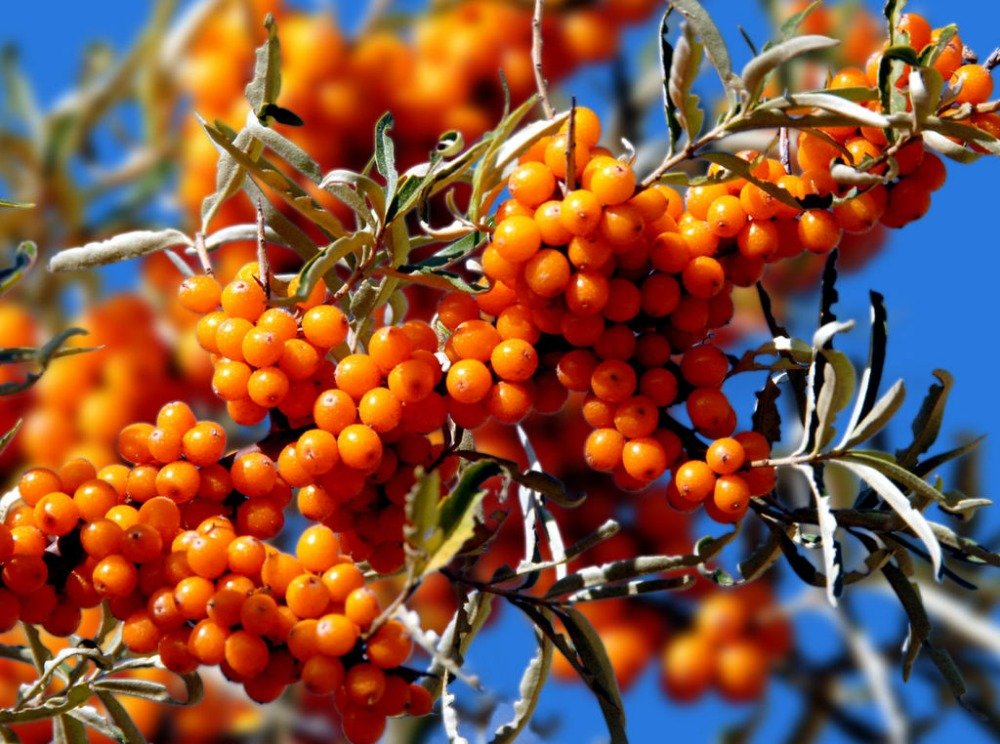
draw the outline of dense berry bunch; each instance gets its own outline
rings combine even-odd
[[[754,583],[740,589],[715,593],[702,600],[695,612],[691,629],[670,639],[662,652],[662,683],[670,696],[681,701],[691,701],[697,699],[714,686],[724,698],[737,703],[747,702],[758,698],[764,690],[771,667],[789,652],[791,636],[787,617],[780,613],[766,584]]]
[[[312,693],[335,693],[347,735],[356,742],[377,740],[387,716],[428,713],[431,699],[407,672],[395,671],[411,655],[412,640],[396,620],[381,620],[381,604],[355,562],[341,551],[340,537],[329,527],[318,523],[301,534],[294,554],[283,553],[262,541],[280,534],[292,492],[274,461],[257,449],[226,456],[226,434],[217,423],[197,420],[185,403],[172,403],[162,407],[154,423],[125,426],[119,437],[119,453],[130,465],[110,465],[98,470],[84,458],[68,461],[57,471],[39,467],[25,472],[18,484],[19,499],[0,526],[0,631],[20,621],[36,624],[58,637],[77,632],[83,611],[106,600],[111,613],[123,622],[123,643],[136,654],[158,653],[168,669],[185,674],[200,665],[220,665],[228,678],[243,683],[252,699],[263,702],[275,699],[287,686],[301,679]]]

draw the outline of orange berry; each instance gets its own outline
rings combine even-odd
[[[271,408],[279,405],[289,392],[290,384],[288,377],[283,371],[276,367],[266,367],[255,370],[251,375],[247,383],[247,394],[252,401],[259,406],[266,408]]]
[[[303,433],[299,438],[296,444],[296,460],[306,472],[314,476],[329,472],[339,460],[336,437],[329,432],[321,429],[313,429]]]
[[[350,354],[337,364],[335,378],[337,386],[357,401],[367,392],[380,384],[382,376],[377,365],[369,356],[362,354]]]
[[[236,280],[228,284],[221,292],[221,303],[223,311],[231,317],[243,318],[249,321],[254,321],[266,310],[267,298],[262,287],[255,281]]]
[[[219,306],[222,289],[218,282],[214,277],[206,275],[195,275],[187,278],[181,283],[178,289],[178,298],[182,306],[191,311],[202,314],[215,310]]]
[[[384,387],[377,387],[367,392],[359,401],[358,409],[361,422],[379,433],[389,432],[398,426],[402,417],[402,404],[392,391]]]
[[[740,640],[719,650],[716,680],[720,695],[733,702],[747,702],[757,699],[762,695],[768,679],[768,664],[765,654],[752,640]]]
[[[329,656],[340,657],[351,651],[358,639],[360,633],[358,627],[345,616],[341,614],[332,613],[322,616],[318,621],[316,631],[318,648],[320,652]]]
[[[382,457],[382,443],[380,438],[374,430],[364,424],[353,424],[344,428],[338,436],[337,441],[340,456],[344,463],[350,467],[367,472],[373,471],[378,465]]]
[[[209,421],[202,421],[193,426],[184,433],[182,440],[182,450],[185,458],[190,462],[196,465],[203,466],[214,464],[224,455],[226,446],[226,435],[224,430],[219,424]]]
[[[248,452],[237,456],[234,460],[230,470],[233,486],[236,490],[252,499],[265,497],[270,493],[277,483],[277,469],[273,460],[262,452]]]
[[[331,305],[319,305],[306,311],[301,320],[302,331],[308,341],[321,349],[328,349],[339,345],[346,339],[349,328],[346,317],[340,309]]]
[[[187,503],[197,495],[200,484],[200,474],[196,466],[190,462],[178,461],[163,466],[156,474],[155,481],[156,495],[166,497],[179,504]]]
[[[520,165],[514,170],[508,180],[508,187],[512,196],[520,203],[528,207],[536,207],[549,198],[555,190],[556,180],[552,170],[545,163],[537,162],[528,162]],[[565,170],[565,161],[562,168]]]
[[[603,161],[593,170],[588,181],[587,187],[602,205],[615,205],[623,203],[632,198],[636,185],[636,179],[633,169],[626,164],[615,159],[609,158]]]

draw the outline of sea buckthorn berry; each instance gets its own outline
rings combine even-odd
[[[559,332],[570,345],[577,347],[593,347],[604,333],[606,325],[604,317],[597,315],[582,316],[569,313],[564,315],[560,327]]]
[[[305,432],[300,436],[296,444],[296,461],[311,475],[319,475],[330,471],[339,459],[335,435],[321,429],[314,429]]]
[[[153,425],[146,423],[133,423],[125,427],[119,434],[117,443],[119,455],[125,460],[134,464],[140,464],[148,462],[152,459],[149,451],[148,442],[149,436],[153,429]]]
[[[879,221],[886,209],[887,203],[887,191],[884,186],[879,185],[852,198],[834,205],[832,209],[833,216],[837,223],[846,233],[864,233],[872,229]]]
[[[930,25],[926,19],[915,13],[905,13],[900,18],[896,28],[898,32],[908,34],[910,45],[919,52],[931,41],[932,30]]]
[[[831,213],[825,210],[812,209],[805,211],[799,219],[798,228],[800,241],[805,249],[814,253],[824,253],[828,252],[838,245],[842,236],[842,230]]]
[[[194,626],[190,631],[187,642],[187,647],[190,654],[202,664],[213,665],[223,662],[226,657],[226,643],[230,635],[229,630],[209,619],[203,619]]]
[[[216,363],[211,381],[212,391],[216,396],[225,401],[235,401],[248,397],[248,385],[253,371],[249,365],[241,361],[223,359]]]
[[[561,201],[549,200],[538,206],[533,216],[534,223],[538,229],[542,242],[548,245],[562,245],[568,243],[573,236],[562,223],[561,216]]]
[[[225,661],[236,673],[244,677],[251,678],[262,673],[267,666],[269,658],[269,651],[265,642],[259,637],[249,632],[241,630],[233,633],[225,640]]]
[[[132,562],[138,564],[147,563],[160,557],[163,547],[163,539],[155,527],[147,524],[139,523],[125,531],[120,550],[123,557]]]
[[[673,403],[676,399],[678,391],[678,385],[676,377],[670,370],[663,368],[652,368],[643,372],[639,378],[638,389],[641,395],[646,397],[657,407],[666,407]]]
[[[122,626],[122,641],[131,652],[138,654],[146,654],[151,653],[157,649],[162,633],[158,626],[153,621],[149,614],[146,610],[140,610],[127,617]]]
[[[511,174],[508,180],[508,187],[512,196],[519,202],[528,207],[536,207],[548,199],[553,194],[556,184],[555,176],[552,170],[547,164],[539,162],[530,162],[519,165]],[[564,156],[563,170],[565,171],[565,156]]]
[[[375,592],[366,587],[353,590],[348,596],[344,605],[344,612],[346,616],[363,630],[368,629],[381,612],[381,605]]]
[[[657,479],[664,473],[668,464],[665,451],[661,444],[654,438],[649,437],[645,438],[633,439],[625,444],[622,453],[622,464],[626,472],[632,477],[647,483]]]
[[[623,278],[615,278],[609,281],[608,300],[604,309],[604,314],[607,319],[617,323],[624,323],[633,319],[639,312],[641,308],[642,298],[641,290],[632,282]]]
[[[221,425],[210,421],[200,421],[185,432],[182,439],[182,449],[184,457],[190,462],[196,465],[203,466],[214,464],[224,455],[226,446],[226,434]]]
[[[38,467],[25,471],[18,482],[18,490],[23,501],[30,506],[35,506],[40,499],[49,493],[62,491],[63,485],[57,473],[47,468]]]
[[[341,687],[345,674],[343,663],[337,657],[322,655],[313,655],[305,661],[301,671],[301,678],[304,685],[309,692],[319,695],[327,695]]]
[[[571,270],[569,262],[564,254],[554,249],[545,249],[539,251],[526,263],[524,271],[524,279],[531,290],[542,297],[554,297],[564,291],[568,285],[570,280]]]
[[[704,502],[714,491],[717,479],[715,474],[705,461],[693,460],[685,463],[678,468],[674,476],[674,483],[682,498],[690,502]]]
[[[734,473],[740,469],[746,460],[746,453],[741,443],[736,438],[724,438],[714,441],[709,447],[706,454],[706,462],[716,474],[725,475]]]
[[[267,297],[262,287],[255,281],[238,280],[229,283],[222,291],[220,299],[223,311],[231,317],[243,318],[249,321],[255,321],[266,309]]]
[[[450,396],[462,403],[468,404],[477,403],[485,399],[493,383],[493,377],[486,365],[476,359],[462,359],[453,364],[447,373],[446,384]]]
[[[113,597],[125,597],[133,592],[138,582],[138,575],[135,566],[121,555],[111,554],[100,560],[95,566],[92,573],[92,579],[94,587],[102,596]]]
[[[256,370],[252,373],[247,383],[247,394],[252,401],[261,407],[270,408],[279,405],[289,392],[290,384],[287,375],[277,367],[265,367]]]
[[[600,221],[602,212],[600,200],[591,192],[586,190],[578,189],[567,194],[562,201],[560,217],[565,228],[572,234],[576,236],[586,236],[593,232],[597,227]]]
[[[688,212],[696,219],[702,221],[706,220],[711,205],[717,198],[728,195],[728,187],[724,184],[705,184],[689,188],[686,195],[685,202]]]
[[[337,364],[335,378],[337,386],[357,401],[368,391],[378,386],[381,382],[382,376],[377,365],[369,356],[362,354],[350,354]]]
[[[16,626],[21,617],[21,603],[17,596],[6,589],[0,588],[0,632],[7,632]]]
[[[344,603],[351,592],[364,586],[364,575],[357,566],[351,563],[342,563],[331,566],[322,576],[322,580],[329,593],[331,601],[338,603]]]
[[[107,518],[111,520],[113,511],[121,510],[122,514],[117,523],[123,530],[138,522],[150,525],[158,530],[165,542],[172,540],[181,527],[181,514],[178,505],[172,500],[165,497],[157,496],[142,504],[137,512],[130,507],[123,505],[115,507],[108,512]],[[133,513],[129,516],[130,508]]]
[[[443,326],[449,330],[454,331],[463,321],[479,319],[479,310],[473,296],[463,292],[450,292],[442,296],[437,305],[438,318]]]
[[[379,433],[389,432],[398,426],[402,417],[402,404],[392,391],[384,387],[377,387],[367,392],[359,401],[358,409],[361,422]]]
[[[49,535],[60,536],[68,534],[77,524],[80,518],[80,512],[78,506],[69,495],[59,492],[53,492],[41,498],[34,507],[34,513],[35,523],[40,530]]]
[[[226,410],[230,418],[237,424],[243,426],[255,426],[264,420],[268,415],[269,409],[259,405],[248,399],[227,401],[226,406]],[[288,396],[282,403],[283,406],[287,404]]]
[[[332,567],[338,559],[340,548],[340,543],[334,531],[324,525],[313,525],[305,530],[299,537],[296,547],[296,554],[305,569],[318,573],[322,573]]]
[[[927,152],[918,168],[910,179],[920,184],[928,191],[932,192],[938,190],[945,184],[946,178],[946,170],[943,162],[940,157],[933,153]]]
[[[195,275],[187,278],[181,283],[178,289],[178,298],[182,306],[191,311],[202,314],[215,310],[220,303],[222,288],[214,277],[206,275]]]
[[[207,606],[215,592],[214,584],[208,579],[194,574],[183,578],[176,585],[174,591],[174,598],[180,612],[189,620],[197,620],[207,617]]]
[[[350,395],[343,390],[332,389],[324,392],[316,399],[313,409],[313,417],[318,427],[337,435],[342,429],[356,421],[357,415],[357,409],[354,401]]]
[[[721,387],[724,382],[729,371],[729,361],[723,352],[715,346],[710,344],[706,344],[689,349],[683,356],[680,365],[681,374],[685,381],[696,387]]]
[[[985,103],[993,92],[993,79],[987,69],[981,65],[972,64],[959,67],[951,77],[948,83],[953,89],[961,86],[955,99],[959,103]]]
[[[671,639],[665,650],[662,661],[662,677],[664,686],[671,698],[683,702],[690,702],[702,696],[711,685],[716,673],[716,650],[710,642],[697,633],[689,632]]]
[[[244,318],[230,317],[218,326],[215,342],[219,353],[225,357],[233,360],[242,361],[242,343],[244,338],[254,327],[250,321]]]
[[[539,229],[531,217],[513,216],[504,220],[497,225],[493,237],[492,244],[502,258],[512,263],[517,264],[525,262],[537,253],[541,247],[542,237]]]
[[[283,342],[281,355],[278,361],[278,367],[293,381],[306,380],[315,374],[320,367],[321,355],[317,348],[308,342],[301,339],[293,338]]]
[[[881,223],[892,228],[900,228],[924,216],[930,208],[931,200],[930,193],[920,181],[909,178],[901,180],[888,189],[888,200],[886,209],[880,219]]]
[[[329,656],[339,657],[345,655],[353,648],[359,637],[359,627],[342,614],[332,613],[323,616],[319,619],[316,630],[317,638],[317,645],[320,652]]]
[[[271,331],[260,327],[255,327],[247,332],[241,343],[242,359],[254,367],[265,367],[277,364],[283,353],[284,340]]]
[[[682,278],[684,288],[693,296],[700,299],[708,299],[721,292],[725,285],[726,279],[725,271],[720,263],[716,259],[706,256],[697,256],[683,269]]]
[[[82,546],[87,555],[93,558],[101,559],[119,551],[125,532],[115,523],[107,519],[101,519],[89,523],[80,530],[80,537]]]
[[[628,399],[635,391],[637,384],[637,377],[633,368],[626,362],[619,360],[607,360],[600,363],[595,367],[591,377],[590,386],[595,395],[603,400],[613,403],[621,403]]]
[[[0,565],[14,554],[14,541],[9,528],[5,525],[0,524]]]
[[[110,484],[98,478],[87,481],[80,485],[73,494],[73,501],[77,508],[80,518],[87,523],[103,518],[109,509],[116,505],[119,500],[119,494]]]
[[[307,341],[322,349],[328,349],[337,346],[346,340],[349,328],[346,316],[339,308],[331,305],[319,305],[306,311],[301,320],[302,331]]]
[[[278,623],[278,604],[268,593],[260,592],[247,597],[242,605],[240,613],[240,624],[244,630],[256,636],[269,635]]]
[[[386,685],[386,676],[382,669],[369,663],[362,663],[354,666],[348,672],[344,683],[349,698],[358,705],[372,706],[381,698],[385,691]]]
[[[604,209],[599,226],[599,236],[605,240],[621,252],[636,245],[643,235],[645,225],[638,209],[628,204],[609,205]]]
[[[622,460],[622,455],[625,444],[625,437],[615,428],[597,428],[588,435],[584,448],[584,456],[588,466],[592,469],[601,472],[612,472],[618,467]]]
[[[266,558],[266,549],[264,543],[255,537],[242,535],[229,542],[226,547],[227,563],[230,571],[243,576],[254,577],[259,577],[261,569]]]
[[[411,358],[413,350],[409,337],[399,326],[383,326],[374,332],[368,342],[368,352],[369,356],[383,374],[386,374],[397,365]]]
[[[383,448],[381,440],[376,432],[368,426],[361,424],[353,424],[344,428],[337,437],[337,443],[340,457],[347,466],[366,472],[372,472],[377,467],[382,457]]]
[[[712,497],[717,510],[723,514],[727,521],[737,521],[744,515],[748,507],[750,496],[750,491],[745,481],[739,475],[723,475],[717,479]]]
[[[522,305],[514,305],[503,310],[497,318],[496,323],[496,328],[501,339],[522,339],[532,344],[536,343],[541,336],[541,332],[533,321],[530,308]]]
[[[201,317],[196,324],[195,329],[195,337],[198,343],[203,349],[212,353],[218,353],[218,348],[216,338],[219,326],[228,318],[222,311],[215,311]]]
[[[587,187],[603,205],[615,205],[623,203],[632,198],[636,185],[636,179],[634,171],[626,163],[613,159],[609,159],[600,163],[593,171],[588,181]]]
[[[711,203],[705,218],[713,232],[720,237],[725,238],[735,237],[743,228],[747,220],[747,216],[738,197],[726,194],[717,198]]]
[[[190,462],[177,461],[163,466],[157,473],[155,480],[156,495],[167,497],[176,503],[181,504],[189,502],[197,495],[200,484],[200,475],[196,466]]]
[[[368,639],[367,654],[370,661],[377,666],[383,669],[392,669],[400,666],[406,662],[412,652],[413,642],[407,633],[406,628],[399,621],[390,620],[385,623]]]
[[[534,399],[534,388],[530,381],[526,382],[518,382],[503,380],[494,385],[486,399],[485,404],[491,416],[499,422],[512,425],[517,423],[531,412]]]
[[[771,448],[770,444],[766,438],[760,433],[755,431],[746,431],[734,435],[733,439],[740,444],[744,451],[745,455],[745,462],[748,463],[758,460],[766,459],[770,456]]]
[[[692,257],[687,241],[677,232],[665,232],[657,235],[651,246],[649,257],[654,268],[659,271],[670,274],[681,272]]]
[[[22,597],[38,590],[44,585],[48,577],[48,570],[47,565],[41,556],[14,554],[4,565],[0,575],[6,588]]]
[[[719,651],[716,678],[719,693],[728,700],[734,702],[745,702],[757,699],[763,694],[768,678],[768,661],[763,651],[751,640],[740,640],[724,647]]]
[[[658,425],[659,413],[656,405],[650,398],[640,395],[631,398],[620,404],[615,411],[614,420],[615,427],[626,439],[635,439],[649,436],[654,432]]]
[[[273,460],[262,452],[247,452],[236,457],[230,470],[233,486],[239,492],[250,498],[259,498],[267,496],[275,486],[277,481],[277,469]]]
[[[153,459],[160,463],[169,463],[180,458],[182,454],[182,440],[184,432],[171,428],[163,428],[157,427],[150,432],[148,443],[149,452]]]
[[[686,404],[687,411],[692,423],[699,431],[715,436],[728,436],[732,430],[729,426],[735,427],[735,418],[733,410],[725,394],[715,388],[697,388],[689,394]]]
[[[569,390],[576,392],[584,392],[590,390],[590,381],[598,362],[597,358],[590,351],[583,349],[577,349],[565,353],[560,357],[556,367],[556,373],[560,382]]]
[[[284,308],[269,308],[256,320],[256,328],[271,332],[282,342],[295,338],[298,332],[298,324],[294,316]]]
[[[10,528],[12,555],[27,555],[42,556],[48,546],[47,534],[34,525],[20,524]]]
[[[500,342],[493,348],[490,359],[493,371],[502,379],[510,381],[522,382],[530,379],[538,367],[538,355],[534,347],[526,341],[519,339],[509,339]]]
[[[737,236],[737,245],[741,254],[749,258],[760,258],[767,259],[774,255],[778,250],[780,242],[780,234],[775,224],[768,220],[754,220],[747,223]]]
[[[63,487],[62,491],[66,493],[74,493],[77,488],[85,482],[90,480],[96,477],[96,469],[90,461],[84,458],[78,457],[66,461],[59,469],[59,477]]]
[[[304,300],[296,302],[296,306],[302,310],[307,311],[323,303],[326,298],[327,290],[326,283],[322,280],[318,280]],[[300,277],[296,275],[289,283],[287,290],[287,297],[297,296],[300,285]]]
[[[181,401],[173,401],[162,406],[158,411],[155,423],[157,428],[168,429],[182,434],[194,426],[197,422],[196,418],[189,405]]]

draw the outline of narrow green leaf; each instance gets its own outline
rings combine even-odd
[[[704,120],[704,112],[700,106],[700,98],[690,91],[700,71],[703,52],[703,46],[697,39],[690,23],[682,23],[681,28],[682,33],[673,51],[671,66],[667,80],[667,93],[680,126],[686,132],[689,142],[694,142],[701,130]]]
[[[726,90],[731,108],[737,104],[744,88],[740,79],[733,71],[729,53],[722,36],[709,14],[697,0],[667,0],[670,4],[683,15],[694,31],[702,40],[709,60],[717,72]]]
[[[106,240],[88,243],[81,247],[69,248],[59,252],[49,261],[49,270],[54,271],[79,271],[102,265],[124,261],[143,256],[162,250],[179,246],[192,247],[194,242],[186,235],[174,228],[156,231],[141,230],[122,233]]]
[[[398,173],[395,160],[395,148],[389,132],[392,128],[394,121],[392,114],[387,111],[377,122],[375,130],[375,160],[377,169],[386,181],[386,202],[391,203],[396,191],[398,180]]]
[[[553,651],[553,642],[536,626],[535,631],[538,648],[522,675],[519,687],[519,699],[513,703],[514,713],[513,719],[496,728],[490,744],[505,744],[515,741],[530,721],[538,703],[550,670]]]
[[[868,441],[887,425],[902,405],[905,398],[905,386],[902,380],[898,380],[886,393],[883,397],[876,402],[864,419],[853,426],[849,426],[846,430],[844,438],[838,446],[838,449],[848,449]]]
[[[912,424],[913,440],[908,447],[896,452],[896,459],[902,468],[909,469],[915,466],[920,455],[927,451],[937,439],[943,418],[948,397],[953,384],[953,377],[946,370],[938,369],[933,372],[940,384],[935,384],[930,387]]]
[[[853,458],[832,460],[831,464],[848,469],[872,487],[903,520],[926,546],[936,576],[940,581],[942,561],[941,547],[925,517],[884,473],[875,461],[866,462],[862,464]]]
[[[839,44],[838,40],[818,35],[806,35],[791,38],[777,44],[751,59],[744,67],[741,74],[743,84],[747,90],[749,105],[755,103],[763,90],[767,75],[779,66],[795,58],[807,53],[831,48]]]
[[[837,522],[832,511],[831,502],[824,483],[822,465],[800,465],[797,468],[805,477],[812,493],[817,515],[823,559],[827,599],[832,606],[837,607],[837,600],[843,589],[842,547],[836,538]]]
[[[245,89],[245,96],[249,103],[253,112],[262,120],[267,120],[266,107],[276,102],[281,88],[280,67],[280,45],[277,33],[277,24],[269,13],[263,22],[267,33],[267,40],[256,49],[254,70],[252,79]]]

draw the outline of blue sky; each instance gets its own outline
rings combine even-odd
[[[999,220],[996,195],[1000,163],[984,159],[970,166],[949,165],[949,183],[935,195],[931,214],[923,220],[891,235],[887,246],[863,272],[841,278],[841,317],[857,317],[859,324],[846,348],[863,353],[869,288],[885,293],[890,319],[889,355],[885,375],[886,385],[901,377],[906,379],[909,398],[894,432],[900,439],[907,435],[907,413],[914,413],[936,367],[944,367],[955,375],[955,385],[940,442],[947,444],[963,432],[988,433],[983,462],[987,498],[1000,477],[1000,461],[994,457],[1000,412],[1000,387],[996,379],[996,275],[1000,269],[996,237]],[[122,50],[147,16],[149,3],[108,0],[98,3],[6,3],[0,42],[17,42],[23,63],[43,102],[51,103],[72,83],[85,44],[99,38]],[[673,705],[659,692],[656,673],[651,669],[626,697],[631,739],[638,743],[665,741],[666,735],[690,742],[714,741],[720,728],[745,720],[751,711],[727,706],[712,696],[693,708]],[[515,690],[520,670],[532,651],[529,630],[507,607],[502,623],[475,647],[469,661],[493,689],[508,694]],[[994,34],[1000,26],[1000,2],[924,0],[908,6],[928,16],[934,26],[957,22],[963,40],[985,57],[1000,41]],[[582,686],[553,685],[543,696],[539,718],[559,717],[563,724],[554,740],[586,742],[602,739],[599,709]],[[746,47],[738,39],[737,25],[743,25],[757,41],[767,38],[758,4],[747,0],[717,0],[707,3],[731,45],[739,67]],[[861,622],[881,639],[902,641],[903,627],[891,604],[875,598],[859,604]],[[756,741],[773,741],[795,715],[796,695],[778,685],[773,689],[765,723]],[[607,70],[589,70],[568,81],[569,90],[585,102],[598,102],[610,85]],[[986,734],[960,714],[948,713],[933,740],[988,741]],[[807,634],[813,654],[830,653],[834,629],[824,620],[811,616],[799,625],[800,637]],[[811,333],[814,321],[814,302],[803,302],[789,323],[802,334]],[[910,710],[929,710],[928,689],[915,682],[905,693]],[[347,0],[299,5],[333,7],[350,25],[359,5]],[[649,26],[630,32],[630,48],[647,47],[656,34]],[[1000,527],[1000,517],[997,510],[979,515],[994,535]],[[111,277],[116,284],[128,281],[128,272]],[[827,734],[822,741],[840,741],[836,734]],[[703,87],[703,99],[715,90]]]

